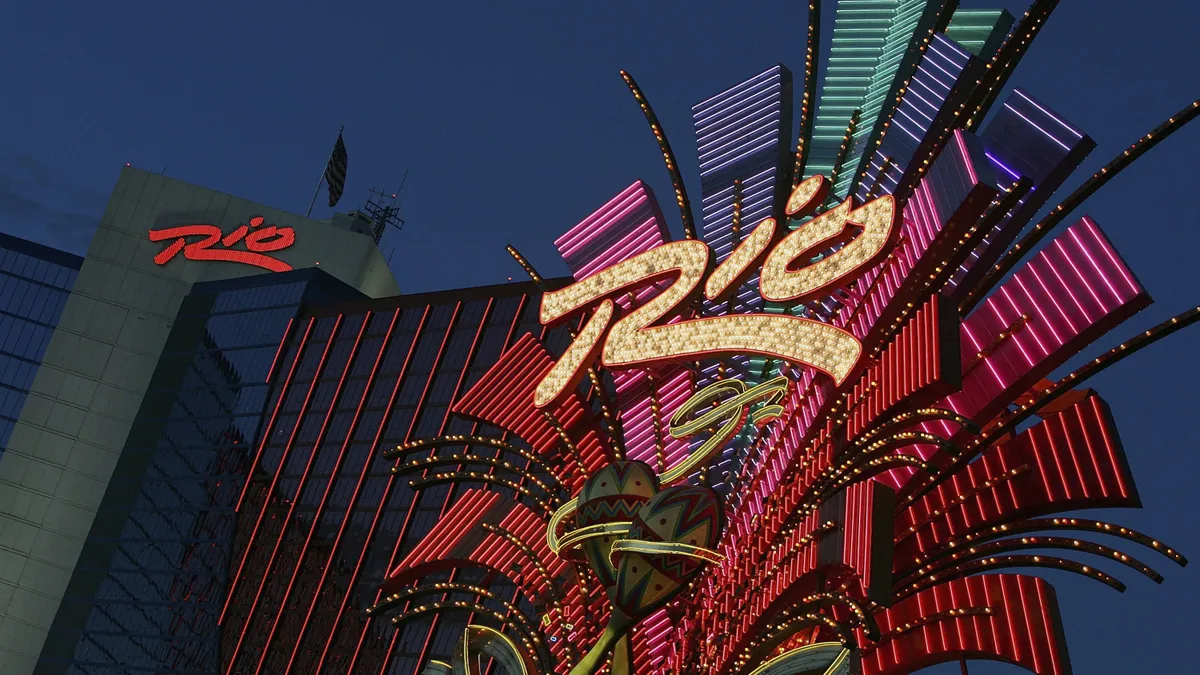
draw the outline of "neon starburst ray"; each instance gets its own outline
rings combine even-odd
[[[504,431],[504,438],[455,436],[415,441],[388,452],[416,488],[450,482],[466,486],[438,523],[395,567],[370,614],[401,624],[444,612],[468,613],[472,624],[448,662],[427,660],[425,673],[476,673],[487,659],[506,672],[748,674],[817,672],[892,675],[959,658],[990,658],[1046,675],[1071,672],[1054,590],[1035,570],[1076,574],[1124,591],[1123,582],[1092,564],[1101,558],[1161,583],[1154,558],[1185,566],[1185,557],[1155,538],[1112,523],[1062,514],[1081,508],[1141,506],[1121,441],[1103,397],[1083,385],[1094,374],[1200,319],[1200,308],[1185,311],[1055,380],[1053,371],[1150,304],[1150,297],[1091,217],[1068,218],[1109,179],[1200,113],[1200,100],[1173,114],[1026,228],[1095,143],[1032,94],[1018,89],[1001,100],[1005,84],[1057,3],[1038,0],[1018,22],[1002,12],[956,11],[956,3],[915,0],[870,3],[872,40],[840,40],[824,55],[820,50],[820,1],[811,1],[797,137],[792,143],[791,71],[777,65],[694,106],[703,194],[691,200],[664,129],[632,75],[621,74],[650,125],[671,180],[685,238],[674,242],[650,187],[638,180],[555,242],[577,282],[551,289],[515,248],[510,253],[544,291],[543,320],[568,321],[573,346],[553,352],[532,333],[519,339],[453,407],[454,413]],[[803,354],[721,336],[744,319],[827,340]],[[666,327],[645,345],[655,363],[637,362],[637,348],[615,346],[621,322],[645,315],[689,277],[695,288],[636,331]],[[892,215],[830,230],[780,266],[776,253],[847,213],[881,213]],[[858,266],[792,294],[780,292],[787,274],[809,280],[849,260]],[[480,584],[436,575],[467,568],[517,589],[505,598]],[[824,59],[831,73],[853,74],[818,100],[816,72]],[[843,372],[831,355],[836,335],[857,345]],[[714,330],[722,348],[673,343],[672,334],[703,341]],[[1116,545],[1136,545],[1155,555],[1130,555]],[[877,235],[878,247],[860,255],[864,240]],[[844,1],[837,12],[863,10]]]

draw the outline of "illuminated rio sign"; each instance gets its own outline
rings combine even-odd
[[[729,296],[754,273],[752,265],[762,258],[759,286],[763,299],[777,302],[810,300],[846,283],[854,275],[879,263],[898,236],[899,214],[892,196],[882,196],[853,209],[850,197],[779,239],[775,219],[765,219],[713,270],[711,249],[704,241],[686,240],[660,245],[559,290],[544,293],[539,316],[544,325],[562,322],[594,305],[592,316],[535,390],[535,403],[540,409],[557,405],[577,384],[597,358],[608,368],[624,368],[742,354],[758,354],[812,367],[831,376],[838,385],[848,377],[862,353],[862,345],[850,331],[820,321],[783,314],[756,313],[693,319],[682,315],[701,292],[712,302]],[[821,175],[801,181],[789,197],[784,213],[796,220],[811,214],[825,199],[831,184]],[[649,301],[614,321],[616,306],[612,297],[672,279],[670,285]],[[840,244],[840,249],[814,262],[811,258]]]
[[[149,241],[156,242],[174,239],[172,243],[154,257],[156,265],[166,265],[182,251],[186,259],[197,261],[222,261],[250,265],[276,272],[285,272],[293,269],[288,263],[264,254],[288,248],[295,243],[294,229],[289,227],[264,226],[264,217],[257,216],[250,219],[248,225],[242,225],[227,235],[223,235],[219,227],[211,224],[192,224],[149,231]],[[190,243],[187,242],[187,237],[202,237]],[[239,243],[243,244],[245,250],[234,248]],[[222,248],[213,248],[218,242]]]

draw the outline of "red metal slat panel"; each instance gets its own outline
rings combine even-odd
[[[1140,506],[1140,502],[1108,408],[1098,396],[1093,395],[1037,424],[1003,445],[993,447],[954,478],[908,507],[898,518],[896,558],[907,570],[914,559],[944,547],[951,538],[1010,521],[1082,508]]]
[[[940,663],[975,658],[1006,661],[1043,675],[1070,675],[1070,666],[1061,632],[1056,598],[1052,588],[1043,579],[1011,574],[996,574],[951,581],[923,591],[876,615],[883,637],[882,642],[865,647],[862,663],[864,675],[901,675]],[[938,612],[984,608],[992,610],[991,616],[953,616],[905,631],[904,627]]]
[[[509,431],[525,440],[538,454],[546,455],[561,442],[557,433],[534,406],[534,390],[541,379],[553,366],[553,360],[537,338],[527,333],[517,340],[480,379],[477,383],[453,404],[453,412]],[[584,407],[578,396],[574,394],[554,413],[580,451],[581,457],[590,471],[600,468],[608,461],[602,443],[595,433],[596,421],[590,411]],[[570,487],[576,490],[587,477],[574,470],[573,464],[568,474],[576,481]]]

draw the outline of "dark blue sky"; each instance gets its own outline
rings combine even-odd
[[[617,73],[624,67],[639,80],[665,127],[698,201],[689,106],[778,61],[799,69],[803,58],[806,2],[407,3],[401,2],[113,2],[13,3],[0,21],[0,68],[5,80],[0,122],[0,229],[82,253],[124,162],[303,214],[339,126],[345,125],[350,160],[345,209],[362,203],[370,186],[393,189],[410,169],[405,230],[384,240],[402,289],[416,291],[500,282],[519,273],[502,249],[515,244],[548,276],[564,272],[550,241],[637,177],[650,181],[659,196],[670,198],[670,187],[647,125]],[[1190,0],[1125,1],[1068,0],[1060,5],[1013,80],[1091,135],[1099,146],[1068,186],[1073,187],[1136,138],[1200,95],[1196,56],[1200,12]],[[1195,432],[1198,331],[1170,338],[1091,383],[1112,403],[1146,509],[1102,516],[1136,527],[1200,559],[1200,529],[1194,497],[1200,464]],[[1193,124],[1147,155],[1078,212],[1093,215],[1158,302],[1115,333],[1124,337],[1200,302],[1200,217],[1194,211],[1200,124]],[[1122,568],[1108,569],[1130,584],[1124,595],[1062,573],[1047,574],[1058,588],[1077,674],[1177,671],[1197,636],[1200,572],[1127,547],[1168,577],[1161,587]],[[966,2],[967,7],[1005,6],[1019,16],[1024,2]],[[1004,666],[977,666],[971,673],[1016,672]],[[668,201],[663,208],[678,231],[677,213]]]

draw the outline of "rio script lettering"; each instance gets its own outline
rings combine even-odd
[[[747,314],[700,318],[683,318],[669,323],[701,293],[713,302],[729,296],[753,273],[753,264],[762,259],[759,285],[762,298],[773,302],[804,301],[817,298],[882,261],[899,235],[899,214],[892,196],[882,196],[854,209],[849,198],[779,238],[774,218],[763,220],[716,269],[712,269],[712,251],[703,241],[687,240],[660,245],[563,288],[543,295],[539,318],[544,325],[559,323],[594,306],[593,313],[563,355],[537,386],[534,403],[540,408],[553,407],[571,392],[598,357],[606,368],[624,368],[742,354],[757,354],[815,368],[842,384],[859,361],[863,346],[851,332],[825,322],[782,314]],[[812,213],[828,194],[830,182],[821,175],[801,181],[788,199],[786,216],[799,219]],[[674,277],[673,282],[645,304],[618,318],[613,297]],[[840,243],[841,248],[813,263],[812,257]]]
[[[149,239],[154,242],[175,240],[153,259],[157,265],[166,265],[182,251],[185,259],[197,261],[222,261],[250,265],[276,272],[289,271],[293,269],[290,264],[265,254],[291,247],[295,241],[294,229],[289,227],[264,226],[264,217],[250,218],[248,225],[243,225],[227,235],[223,234],[218,226],[210,224],[193,224],[149,231]],[[197,238],[189,243],[187,237]],[[240,243],[245,248],[234,248]]]

